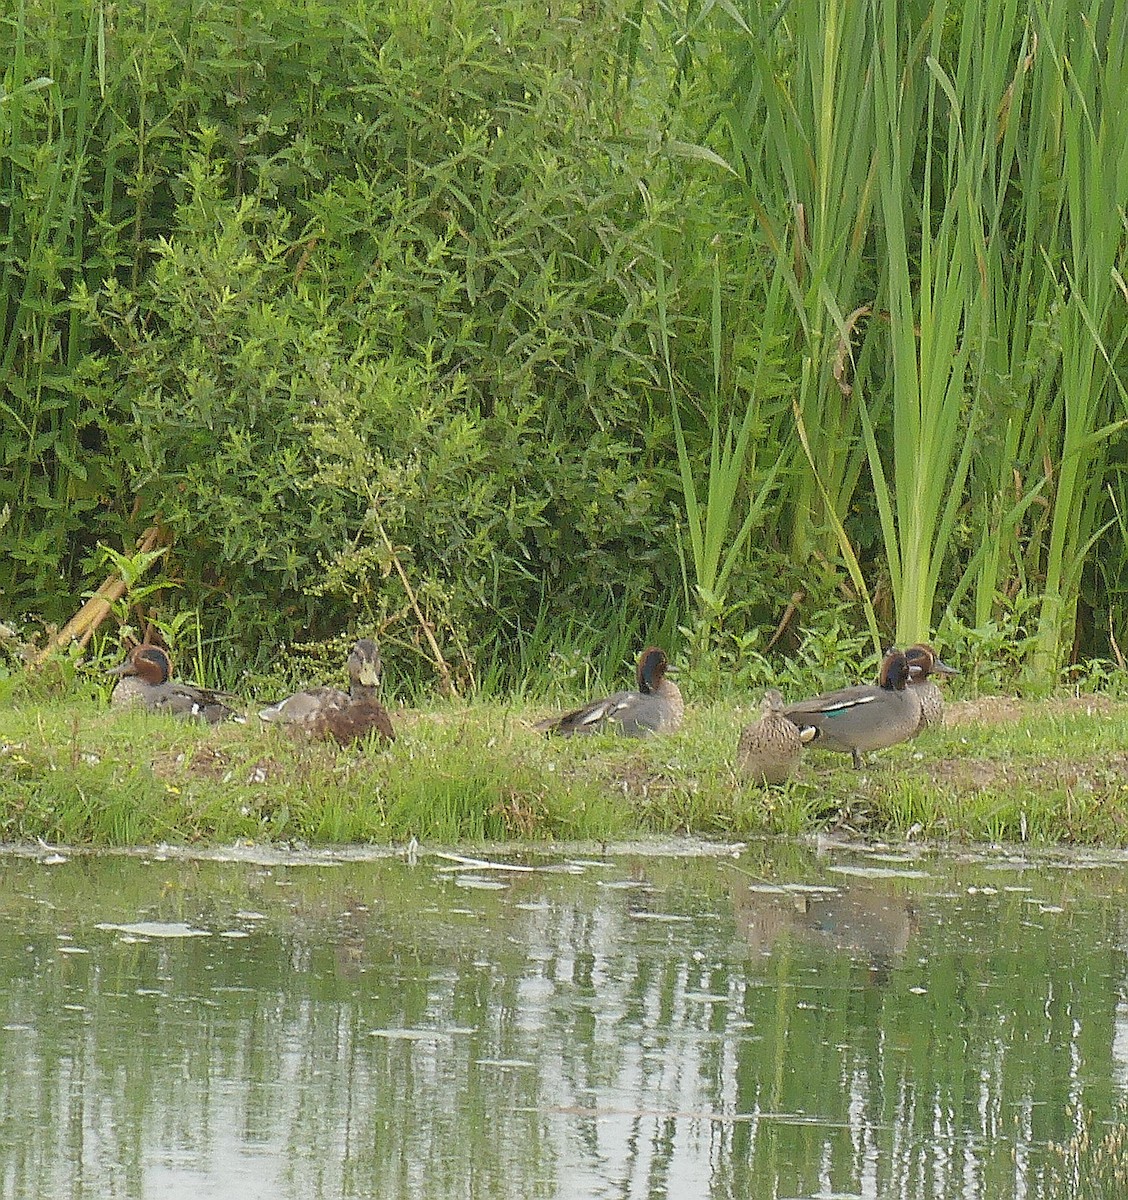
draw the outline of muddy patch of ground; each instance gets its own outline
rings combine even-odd
[[[1128,755],[1116,753],[1103,761],[1090,763],[1065,763],[1055,760],[1033,760],[1007,761],[979,758],[946,757],[923,761],[921,767],[935,783],[963,791],[1002,791],[1010,788],[1043,791],[1096,792],[1125,786],[1128,782]]]
[[[167,781],[181,780],[187,775],[224,782],[261,783],[278,778],[283,769],[281,764],[269,758],[263,758],[253,762],[236,762],[231,755],[219,748],[208,746],[199,746],[190,751],[158,754],[151,759],[151,769],[157,777]]]
[[[1061,716],[1092,716],[1112,713],[1124,707],[1123,702],[1101,695],[1088,694],[1079,696],[1058,697],[1042,700],[1028,700],[1010,696],[985,696],[974,699],[952,701],[945,703],[945,724],[956,725],[971,723],[989,724],[1014,723],[1034,714]]]

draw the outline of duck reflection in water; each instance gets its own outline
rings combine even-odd
[[[911,900],[887,887],[869,883],[847,883],[820,891],[764,892],[737,885],[733,895],[734,917],[738,928],[753,954],[769,956],[781,940],[796,939],[849,958],[866,966],[869,982],[880,986],[888,982],[894,966],[903,958],[920,924]]]

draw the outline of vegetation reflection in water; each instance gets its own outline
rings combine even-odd
[[[523,860],[533,871],[478,870],[445,858],[294,865],[76,857],[55,864],[20,856],[0,860],[0,1196],[12,1197],[767,1197],[1042,1198],[1092,1194],[1091,1164],[1065,1161],[1048,1143],[1067,1143],[1085,1117],[1095,1145],[1119,1110],[1128,1074],[1123,911],[1128,867],[924,857],[910,861],[839,850],[818,857],[793,847],[751,845],[737,857],[663,857],[646,852]]]

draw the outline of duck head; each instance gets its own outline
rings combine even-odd
[[[651,646],[642,651],[637,664],[636,673],[637,690],[643,694],[651,694],[655,692],[665,677],[669,669],[668,657],[663,650],[657,647]]]
[[[942,662],[933,648],[925,643],[917,643],[907,648],[904,652],[914,679],[921,678],[926,678],[931,674],[937,673],[946,676],[951,676],[959,674],[958,670]]]
[[[780,691],[774,688],[770,688],[765,691],[760,704],[761,721],[769,719],[775,722],[783,722],[789,726],[793,726],[802,744],[806,745],[816,738],[819,732],[816,726],[802,723],[798,718],[789,720],[783,713],[784,705],[783,697]]]
[[[143,643],[133,648],[123,663],[109,670],[107,674],[122,677],[136,676],[145,683],[153,686],[168,683],[171,675],[171,662],[168,654],[163,648],[152,644]]]
[[[904,651],[894,648],[887,652],[882,661],[879,677],[879,686],[887,690],[896,691],[902,691],[913,676],[913,671]]]
[[[364,687],[378,687],[382,671],[381,657],[377,643],[372,639],[365,638],[357,641],[351,651],[346,665],[351,679]]]

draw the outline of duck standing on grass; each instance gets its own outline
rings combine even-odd
[[[110,707],[117,709],[136,707],[180,717],[197,717],[212,725],[229,719],[242,719],[227,702],[237,699],[231,694],[202,688],[189,684],[171,681],[171,660],[163,647],[143,642],[132,649],[124,662],[106,673],[120,677],[111,694]]]
[[[935,681],[928,677],[934,674],[945,676],[959,675],[959,671],[941,661],[933,648],[925,643],[918,643],[906,648],[905,653],[912,675],[909,686],[920,697],[921,715],[917,730],[918,734],[929,728],[939,727],[943,722],[944,701],[942,691]]]
[[[816,731],[811,743],[812,747],[851,754],[854,766],[860,769],[864,764],[863,753],[885,748],[916,736],[921,720],[921,698],[915,686],[907,686],[914,674],[905,653],[898,649],[891,649],[882,661],[878,685],[858,685],[827,693],[788,705],[783,710],[784,715],[799,727],[813,726]]]
[[[334,740],[344,746],[360,740],[373,730],[391,742],[396,736],[389,715],[376,696],[381,674],[381,660],[377,642],[368,638],[357,640],[346,663],[350,679],[350,690],[346,693],[336,688],[320,686],[301,691],[261,711],[259,715],[263,721],[279,723],[317,740]]]
[[[817,731],[813,725],[799,726],[784,714],[782,694],[776,689],[767,689],[760,706],[760,719],[744,729],[739,740],[737,759],[738,769],[748,780],[756,784],[777,785],[785,783],[797,764],[804,745],[816,737]]]
[[[683,699],[677,685],[666,676],[669,666],[667,655],[662,649],[652,646],[645,649],[639,657],[636,669],[636,690],[619,692],[562,715],[538,722],[534,727],[540,731],[565,736],[603,732],[611,732],[634,737],[675,731],[680,727],[684,713]]]

